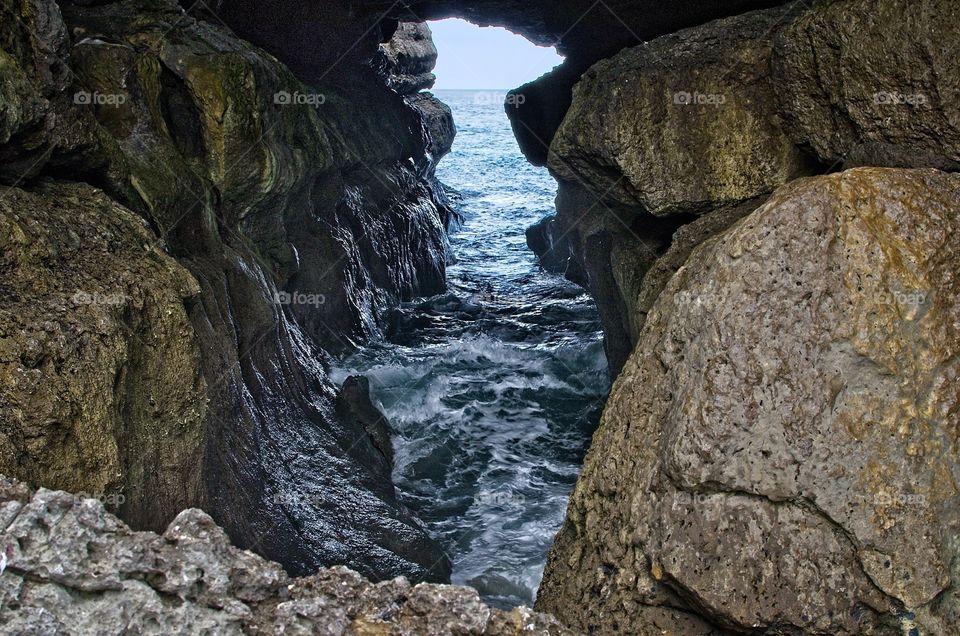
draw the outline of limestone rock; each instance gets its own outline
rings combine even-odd
[[[496,636],[522,633],[543,636],[573,635],[552,617],[521,608],[506,613],[483,605],[474,589],[424,584],[413,586],[403,578],[373,584],[347,568],[337,567],[300,579],[290,579],[279,565],[230,545],[224,532],[203,512],[193,509],[180,513],[162,535],[132,531],[94,500],[43,489],[33,493],[20,483],[0,476],[0,552],[6,557],[0,575],[0,632],[14,634],[218,634],[388,634],[425,636],[455,634]]]
[[[811,149],[827,167],[870,165],[902,167],[935,167],[952,170],[960,169],[960,75],[955,67],[960,56],[960,6],[950,0],[845,0],[841,2],[822,3],[780,33],[773,60],[776,91],[787,130],[795,142]]]
[[[960,508],[957,445],[960,405],[960,259],[956,237],[960,231],[960,176],[929,170],[860,169],[792,182],[728,231],[696,248],[650,310],[637,348],[618,379],[574,493],[563,528],[552,551],[537,604],[571,625],[598,633],[708,633],[708,628],[783,634],[956,633],[960,627],[960,608],[956,594]],[[682,624],[694,614],[708,622],[697,629]]]
[[[573,102],[550,147],[549,168],[565,181],[579,183],[600,199],[642,209],[657,216],[703,212],[725,205],[733,205],[769,192],[805,171],[804,160],[780,126],[769,62],[775,31],[789,23],[793,13],[780,8],[741,15],[672,34],[624,51],[593,66],[574,89]]]
[[[0,471],[101,499],[139,526],[160,529],[182,508],[204,504],[201,485],[204,425],[207,415],[206,384],[184,303],[200,293],[196,279],[164,251],[143,220],[90,186],[47,183],[31,192],[16,188],[0,189],[0,423]]]

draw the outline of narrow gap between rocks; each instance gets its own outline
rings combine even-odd
[[[549,70],[562,58],[500,28],[482,29],[457,19],[431,25],[439,53],[435,95],[452,108],[458,131],[451,153],[440,162],[436,175],[448,189],[461,219],[451,231],[447,294],[405,304],[395,314],[388,337],[344,359],[333,377],[338,383],[355,374],[369,377],[372,395],[390,421],[395,454],[394,477],[404,502],[443,545],[453,564],[452,583],[474,586],[488,602],[501,608],[533,603],[548,551],[564,517],[566,506],[609,389],[600,320],[594,303],[585,290],[557,274],[544,271],[526,242],[525,230],[554,212],[557,185],[545,168],[532,167],[522,155],[504,110],[524,97],[507,91]]]

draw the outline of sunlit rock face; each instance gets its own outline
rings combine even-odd
[[[779,633],[894,633],[914,622],[929,634],[954,633],[960,626],[955,595],[958,519],[957,453],[960,298],[956,236],[960,228],[960,177],[935,170],[862,169],[796,181],[777,191],[768,202],[725,233],[698,247],[659,297],[648,316],[635,351],[617,381],[550,559],[537,606],[582,629],[645,634],[657,627],[684,633],[692,613],[731,630],[774,629]]]
[[[39,0],[29,3],[2,2],[0,146],[2,180],[18,187],[3,193],[2,228],[4,285],[0,393],[3,397],[0,469],[33,482],[108,497],[135,526],[160,529],[184,506],[203,506],[240,545],[277,559],[293,573],[307,573],[324,564],[343,563],[377,579],[405,574],[416,580],[444,580],[450,565],[437,544],[398,502],[391,481],[364,461],[371,443],[362,425],[337,419],[332,404],[337,391],[323,370],[327,356],[380,333],[392,304],[445,289],[445,226],[448,216],[431,169],[449,146],[449,130],[433,137],[428,119],[366,67],[349,81],[305,85],[273,57],[239,39],[215,21],[197,21],[172,3],[131,1],[82,6]],[[58,176],[87,182],[101,190],[42,185]]]

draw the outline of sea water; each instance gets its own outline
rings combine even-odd
[[[453,563],[452,583],[475,586],[487,602],[502,607],[533,603],[552,540],[563,522],[567,502],[609,389],[598,314],[590,296],[560,275],[543,272],[525,242],[524,230],[553,211],[557,185],[545,169],[533,167],[523,159],[504,111],[504,93],[485,91],[437,91],[437,96],[452,107],[459,131],[452,152],[438,165],[438,178],[461,194],[462,227],[450,235],[453,262],[448,269],[449,293],[400,307],[387,341],[371,344],[340,363],[333,376],[338,381],[353,373],[369,376],[374,399],[389,417],[393,430],[396,459],[394,476],[403,501],[445,547]]]

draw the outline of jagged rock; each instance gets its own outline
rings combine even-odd
[[[390,484],[390,478],[394,464],[394,453],[390,423],[386,415],[373,403],[370,393],[370,381],[364,376],[352,376],[345,380],[337,397],[336,408],[338,417],[344,422],[367,435],[371,442],[370,449],[374,451],[364,463],[369,466],[375,466],[377,471],[383,475],[385,484]]]
[[[804,160],[780,126],[768,62],[775,32],[791,20],[782,7],[738,16],[679,32],[624,51],[591,67],[574,89],[573,102],[550,147],[549,168],[564,181],[577,182],[603,200],[642,209],[657,216],[705,212],[724,205],[734,205],[766,193],[804,172]]]
[[[406,97],[406,101],[419,112],[426,128],[429,140],[428,151],[432,165],[435,166],[452,148],[457,132],[451,108],[430,93],[420,93]]]
[[[436,81],[436,77],[432,72],[436,64],[438,52],[433,42],[431,31],[426,23],[401,22],[390,40],[379,47],[383,56],[382,73],[388,86],[405,95],[413,94],[432,88]]]
[[[69,40],[58,4],[45,0],[32,0],[25,2],[2,0],[0,4],[0,183],[13,184],[35,176],[49,164],[60,167],[96,169],[96,159],[86,151],[98,144],[96,130],[89,125],[91,117],[75,103],[84,97],[69,90],[72,80],[71,72],[65,61],[69,53]]]
[[[373,634],[424,635],[471,634],[492,636],[522,633],[549,636],[573,634],[551,617],[520,608],[507,612],[484,606],[474,589],[424,584],[412,586],[403,577],[374,584],[344,566],[323,570],[307,578],[290,579],[279,565],[231,546],[225,533],[203,512],[193,509],[180,513],[162,535],[132,531],[95,501],[44,489],[33,493],[20,483],[0,476],[0,551],[6,558],[0,571],[0,631],[6,634],[127,634]]]
[[[556,215],[550,215],[528,228],[525,233],[527,246],[537,255],[539,263],[545,270],[556,273],[563,273],[567,271],[571,256],[571,251],[569,240],[558,227]]]
[[[779,34],[773,62],[777,93],[786,128],[796,143],[809,148],[829,167],[871,165],[902,167],[934,167],[951,170],[960,169],[960,76],[956,71],[956,62],[960,55],[960,6],[950,0],[847,0],[820,4]]]
[[[206,387],[192,327],[183,303],[199,295],[199,285],[189,272],[166,254],[144,221],[90,186],[46,183],[31,192],[9,187],[0,193],[0,471],[100,498],[141,527],[160,529],[182,508],[203,505],[201,482],[204,422],[207,416]]]
[[[800,180],[779,189],[766,204],[725,233],[696,248],[650,310],[636,350],[617,381],[570,504],[567,518],[550,557],[537,605],[573,626],[599,633],[701,633],[717,629],[785,634],[956,633],[960,627],[960,607],[956,594],[960,508],[956,435],[960,410],[960,286],[956,275],[960,258],[955,238],[960,230],[960,177],[935,170],[864,169]],[[682,625],[693,613],[710,622],[695,628]]]

